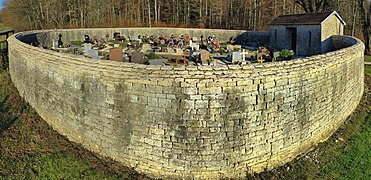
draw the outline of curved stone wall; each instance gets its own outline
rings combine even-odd
[[[333,37],[333,41],[351,46],[332,52],[326,54],[284,62],[245,65],[184,67],[154,66],[93,60],[33,47],[20,41],[23,35],[19,34],[9,38],[9,49],[10,71],[12,79],[19,92],[46,122],[73,141],[83,144],[87,148],[104,156],[109,156],[151,177],[172,178],[232,178],[243,177],[250,172],[257,172],[277,166],[289,161],[315,144],[328,138],[356,108],[363,93],[363,43],[351,37],[339,36]]]

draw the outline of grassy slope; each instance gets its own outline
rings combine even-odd
[[[47,125],[35,112],[30,106],[26,104],[18,94],[10,79],[8,72],[2,72],[0,75],[0,167],[0,179],[28,179],[32,178],[51,179],[76,179],[86,177],[97,179],[126,179],[138,176],[132,171],[118,163],[108,159],[99,158],[97,155],[86,150],[77,144],[70,142],[64,137],[60,135]]]
[[[4,26],[1,22],[0,25],[0,31],[8,30],[12,28],[5,26]]]
[[[367,62],[371,62],[371,56],[366,56],[365,54],[365,61]]]
[[[248,176],[248,179],[369,179],[371,176],[371,145],[370,141],[371,137],[371,66],[365,66],[366,83],[365,95],[360,105],[347,121],[340,127],[334,135],[329,138],[326,142],[318,144],[313,150],[306,154],[296,158],[292,161],[280,167],[278,167],[270,171]]]
[[[366,75],[370,76],[371,78],[371,65],[365,65],[365,70],[364,70]]]
[[[18,94],[11,81],[8,72],[0,72],[0,179],[31,179],[35,178],[48,179],[77,179],[84,178],[101,179],[105,178],[110,179],[126,179],[136,177],[143,178],[120,164],[109,159],[103,159],[78,145],[69,141],[49,127],[34,111],[30,106],[26,104]],[[330,179],[336,178],[353,179],[366,179],[371,176],[370,162],[371,116],[370,112],[371,106],[371,77],[365,79],[369,88],[359,108],[350,118],[328,141],[320,144],[307,154],[271,171],[249,176],[248,179]],[[371,70],[371,66],[365,66],[365,73],[371,76]]]

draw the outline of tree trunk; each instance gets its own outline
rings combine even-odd
[[[369,14],[371,10],[370,9],[369,2],[364,0],[358,0],[359,7],[361,18],[362,30],[364,38],[365,48],[366,48],[365,51],[367,54],[370,53],[371,48],[370,41],[371,25],[370,20]]]

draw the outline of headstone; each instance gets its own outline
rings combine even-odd
[[[92,41],[89,36],[90,35],[84,35],[84,40],[85,38],[84,43],[92,43]]]
[[[58,41],[57,41],[54,39],[52,39],[52,49],[56,49],[58,45]]]
[[[98,50],[91,50],[88,52],[88,56],[95,60],[99,60],[99,54]]]
[[[172,48],[167,48],[167,52],[170,54],[174,54],[175,52],[176,51]]]
[[[146,62],[145,59],[145,55],[143,53],[136,51],[134,51],[131,55],[131,62],[135,63],[144,64]]]
[[[246,55],[250,54],[244,50],[246,49],[243,49],[243,52],[241,53],[243,62],[246,60]]]
[[[114,48],[116,48],[120,47],[120,44],[114,44]]]
[[[92,49],[92,44],[90,43],[84,43],[84,55],[87,56],[88,56],[89,51],[93,50]]]
[[[160,45],[164,45],[166,43],[164,39],[161,39],[160,41]]]
[[[63,46],[62,38],[62,34],[59,34],[58,44],[58,48],[62,48]]]
[[[144,44],[143,43],[142,48],[140,52],[146,53],[147,52],[152,50],[151,45],[149,44]]]
[[[279,53],[279,51],[275,51],[274,53],[273,51],[273,57],[271,58],[276,58],[276,60],[279,56],[280,51]]]
[[[120,33],[119,32],[115,32],[113,35],[113,39],[117,39],[116,38],[120,37]]]
[[[110,50],[109,55],[111,61],[123,62],[122,57],[123,56],[122,49],[121,47],[117,47],[119,48],[114,48]]]
[[[229,44],[227,46],[227,51],[231,52],[234,51],[234,46]]]
[[[233,52],[232,55],[232,62],[239,61],[243,60],[242,59],[241,52]]]
[[[192,41],[195,42],[199,41],[198,40],[198,38],[196,37],[192,37]]]
[[[234,49],[242,49],[242,46],[240,45],[234,45]]]
[[[166,62],[167,64],[168,60],[166,59],[154,59],[149,61],[149,65],[165,65]]]
[[[184,52],[183,51],[181,48],[176,48],[175,51],[175,53],[179,55],[183,55]]]
[[[198,44],[192,44],[191,47],[194,51],[199,51],[200,49],[200,45]]]
[[[138,41],[138,37],[136,36],[131,36],[130,40],[133,41]]]
[[[123,53],[123,61],[125,62],[129,62],[129,58],[127,53]]]
[[[210,58],[210,54],[209,51],[205,50],[201,50],[200,53],[200,55],[202,63],[208,64],[207,63]]]

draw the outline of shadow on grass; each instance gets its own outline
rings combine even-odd
[[[2,71],[0,74],[0,123],[1,130],[0,137],[0,179],[148,179],[143,175],[139,174],[133,170],[124,166],[120,163],[116,162],[109,158],[103,158],[97,154],[90,152],[78,144],[71,142],[65,137],[61,135],[50,127],[19,95],[16,89],[13,85],[8,71]]]
[[[371,75],[365,77],[365,90],[364,95],[360,104],[355,111],[333,135],[326,141],[317,145],[309,152],[298,157],[282,166],[278,167],[266,172],[251,174],[247,176],[247,179],[328,179],[348,177],[344,179],[368,179],[371,175],[369,168],[370,159],[364,157],[370,157],[370,149],[369,145],[364,145],[364,142],[369,142],[370,137],[371,101]],[[350,159],[351,164],[347,164],[345,160]],[[362,164],[369,164],[363,167]]]
[[[17,119],[16,117],[8,113],[9,111],[10,113],[10,108],[5,106],[6,102],[8,98],[8,96],[6,96],[0,103],[0,134],[2,134],[4,130],[8,129]]]

